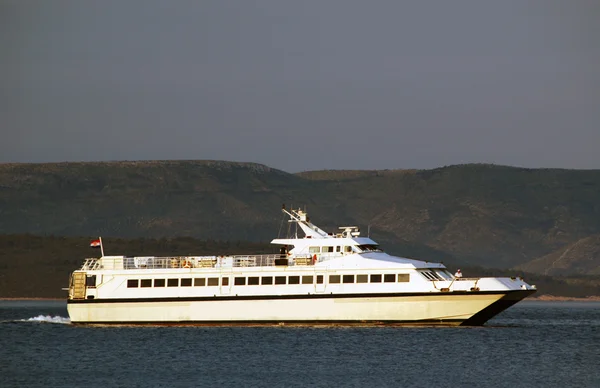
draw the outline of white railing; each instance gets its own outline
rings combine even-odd
[[[221,268],[244,267],[270,267],[278,265],[299,266],[303,266],[314,265],[315,263],[310,255],[287,256],[283,256],[279,254],[268,254],[266,255],[243,255],[221,256],[181,256],[159,257],[114,257],[92,258],[85,259],[81,269],[86,271],[104,269],[122,269],[129,270],[150,269],[203,268]],[[283,262],[279,261],[283,258]]]

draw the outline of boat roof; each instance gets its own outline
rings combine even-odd
[[[362,268],[366,267],[373,268],[384,268],[388,269],[392,267],[416,269],[423,268],[436,268],[445,269],[445,266],[441,263],[429,262],[402,257],[393,256],[383,252],[370,252],[366,253],[356,254],[330,259],[326,261],[315,264],[315,267],[356,268]]]

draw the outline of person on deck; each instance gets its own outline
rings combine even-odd
[[[458,268],[454,276],[457,278],[462,278],[463,275],[462,274],[461,270],[459,269]]]

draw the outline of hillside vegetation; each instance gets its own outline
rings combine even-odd
[[[70,236],[84,235],[129,238],[155,238],[189,236],[203,240],[242,240],[266,243],[287,227],[279,210],[282,203],[305,208],[314,222],[330,232],[342,225],[358,225],[391,252],[450,264],[500,268],[515,268],[548,275],[566,272],[573,275],[599,274],[600,248],[594,241],[600,233],[600,170],[528,169],[489,165],[461,165],[428,170],[345,171],[319,171],[291,174],[258,164],[211,161],[153,161],[137,162],[30,164],[0,164],[0,234],[23,234]]]

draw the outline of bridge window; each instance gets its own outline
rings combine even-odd
[[[324,247],[322,248],[322,252],[334,252],[334,247],[332,246],[328,247]]]
[[[358,245],[358,248],[363,252],[372,252],[370,251],[377,252],[382,252],[378,245],[374,244],[365,244],[361,245]]]
[[[420,273],[429,280],[433,281],[440,280],[444,280],[441,276],[432,271],[424,271]]]
[[[312,246],[314,247],[309,247],[309,253],[320,253],[320,247],[318,247]]]
[[[165,279],[154,279],[154,287],[165,287]]]

